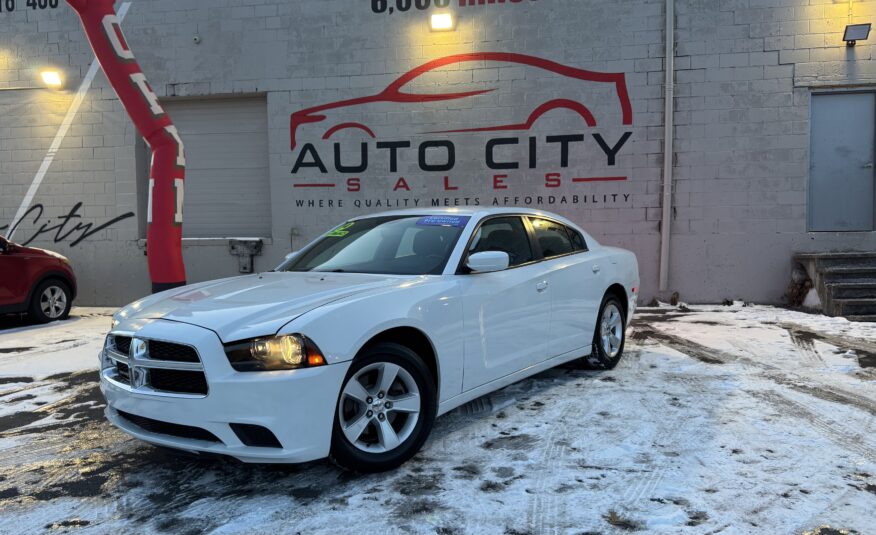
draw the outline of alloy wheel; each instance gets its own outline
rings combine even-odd
[[[44,315],[50,319],[56,319],[62,316],[66,309],[67,305],[67,296],[63,289],[57,286],[50,286],[43,291],[40,300],[40,308]]]
[[[412,375],[401,366],[387,362],[377,362],[364,367],[349,378],[343,389],[338,408],[340,428],[348,441],[359,450],[371,453],[385,453],[393,450],[410,437],[420,417],[421,405],[420,391]]]
[[[617,356],[621,349],[623,338],[623,317],[618,307],[614,302],[610,302],[603,311],[600,328],[600,335],[603,351],[608,357],[613,358]]]

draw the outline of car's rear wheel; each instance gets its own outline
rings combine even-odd
[[[592,353],[584,358],[586,366],[595,369],[611,369],[615,367],[623,356],[625,341],[626,322],[621,302],[616,296],[608,294],[603,299],[599,312],[598,319],[592,343]]]
[[[369,348],[353,362],[345,378],[337,404],[331,450],[331,459],[342,468],[359,472],[379,472],[396,468],[417,453],[428,436],[434,422],[436,410],[436,388],[430,373],[420,357],[407,347],[392,343],[380,343]]]
[[[45,323],[53,321],[62,320],[68,317],[72,304],[72,297],[68,286],[64,283],[54,279],[43,282],[37,287],[32,296],[29,311],[29,317],[38,323]]]

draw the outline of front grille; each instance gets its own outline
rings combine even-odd
[[[202,394],[206,395],[208,388],[205,376],[202,371],[189,371],[152,368],[149,371],[149,383],[152,388],[156,390],[168,392],[196,394]]]
[[[125,355],[129,354],[131,342],[132,338],[127,336],[114,336],[113,340],[113,344],[116,350],[121,353]]]
[[[116,369],[118,377],[124,382],[129,383],[130,381],[130,370],[129,366],[120,362],[116,362]]]
[[[154,360],[158,360],[182,362],[191,362],[195,363],[200,362],[198,355],[194,348],[190,346],[154,340],[148,341],[148,357]]]
[[[178,343],[156,340],[144,339],[147,354],[131,355],[133,337],[126,335],[112,335],[106,355],[114,361],[115,380],[128,386],[132,389],[145,393],[152,391],[181,394],[204,395],[208,394],[208,386],[199,355],[194,347]]]
[[[210,432],[204,429],[196,427],[170,423],[135,415],[121,411],[117,411],[120,416],[141,428],[149,432],[182,438],[221,443],[220,439]]]

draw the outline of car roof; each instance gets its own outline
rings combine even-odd
[[[489,216],[502,215],[521,215],[542,216],[556,220],[579,230],[584,231],[579,225],[564,217],[548,211],[521,207],[476,207],[415,208],[389,211],[368,214],[351,218],[353,220],[389,216],[413,216],[446,215],[468,216],[477,221]],[[589,234],[588,239],[592,240]]]
[[[537,216],[541,215],[558,219],[566,219],[546,211],[527,208],[505,207],[447,207],[445,208],[416,208],[388,211],[369,214],[358,216],[352,219],[362,219],[374,217],[393,216],[437,215],[449,215],[470,216],[479,219],[488,216],[506,214],[520,214]]]

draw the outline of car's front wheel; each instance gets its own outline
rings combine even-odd
[[[35,290],[33,294],[28,312],[32,320],[38,323],[45,323],[53,321],[67,319],[72,305],[72,298],[70,290],[66,284],[57,280],[49,280],[40,284]]]
[[[621,302],[616,296],[609,294],[604,297],[600,308],[592,344],[592,353],[583,359],[588,367],[598,369],[611,369],[615,367],[623,356],[625,341],[626,322]]]
[[[331,459],[342,468],[359,472],[380,472],[395,468],[413,456],[422,446],[432,428],[436,412],[436,388],[430,373],[420,357],[407,347],[392,343],[380,343],[369,348],[353,362],[345,378],[338,401],[332,441]]]

